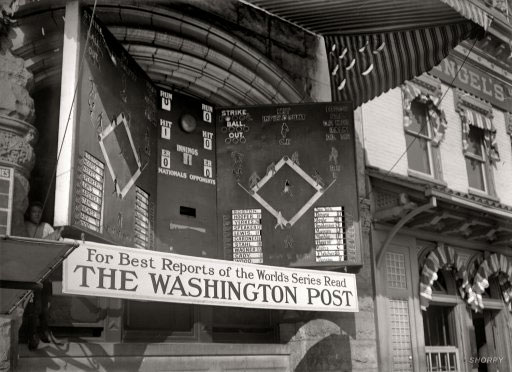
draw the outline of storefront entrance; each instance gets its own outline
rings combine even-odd
[[[454,324],[454,306],[441,306],[431,305],[427,310],[423,317],[425,340],[425,347],[427,362],[427,371],[459,371],[459,355],[456,343],[456,330]]]
[[[496,362],[499,361],[499,356],[496,349],[496,323],[495,319],[498,311],[494,310],[484,310],[483,312],[472,314],[473,318],[474,334],[476,350],[474,352],[474,357],[471,359],[473,371],[484,372],[491,372],[498,371],[498,366]]]

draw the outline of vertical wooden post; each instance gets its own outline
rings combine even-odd
[[[57,167],[56,184],[56,194],[61,196],[55,200],[54,221],[54,226],[64,226],[70,224],[72,213],[72,207],[70,203],[73,190],[73,179],[72,179],[74,163],[75,162],[73,149],[76,124],[76,89],[79,79],[80,51],[80,29],[81,25],[79,0],[71,1],[66,4],[62,69],[58,145],[58,149],[59,159]]]

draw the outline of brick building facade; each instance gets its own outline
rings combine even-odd
[[[470,93],[467,86],[455,79],[447,79],[440,71],[458,55],[468,55],[461,76],[471,70],[475,80],[480,76],[502,82],[504,89],[510,89],[510,69],[498,55],[490,53],[483,59],[479,43],[470,53],[471,44],[464,42],[439,67],[362,106],[366,161],[373,211],[372,249],[376,256],[375,266],[377,303],[376,309],[381,361],[387,370],[421,370],[426,364],[427,370],[498,371],[510,369],[511,322],[508,292],[509,285],[510,249],[508,245],[508,231],[510,224],[510,194],[507,186],[512,175],[510,164],[510,105],[487,101],[483,95]],[[436,104],[439,116],[429,111],[428,104]]]

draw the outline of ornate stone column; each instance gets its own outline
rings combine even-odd
[[[28,91],[32,82],[32,75],[25,67],[25,61],[12,55],[11,50],[12,46],[13,32],[11,25],[11,18],[17,7],[17,0],[0,0],[0,165],[14,168],[14,191],[11,235],[25,235],[24,221],[24,212],[28,205],[29,177],[34,164],[34,155],[32,144],[36,136],[36,130],[32,125],[34,118],[34,105]],[[21,325],[23,310],[22,306],[9,315],[0,314],[0,371],[7,371],[15,369],[18,356],[18,330]]]
[[[34,118],[34,103],[28,92],[33,80],[33,76],[25,67],[25,61],[11,54],[13,32],[11,28],[11,17],[15,10],[16,1],[10,0],[0,0],[0,165],[14,168],[14,175],[15,179],[11,235],[24,235],[23,216],[28,204],[29,176],[34,164],[34,154],[32,146],[36,136],[37,131],[32,125]]]

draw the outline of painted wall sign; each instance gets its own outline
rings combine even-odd
[[[69,294],[167,302],[223,306],[314,311],[357,312],[358,306],[355,274],[287,268],[283,268],[220,260],[194,257],[86,242],[72,252],[64,262],[63,277],[63,292]]]
[[[57,190],[63,190],[62,182],[70,182],[70,199],[69,210],[61,204],[62,195],[56,198],[55,212],[57,224],[71,226],[72,230],[67,232],[68,236],[78,235],[82,232],[111,243],[151,249],[156,190],[156,168],[157,164],[156,141],[159,129],[156,114],[157,90],[144,72],[108,30],[96,19],[91,20],[90,12],[85,8],[79,11],[80,35],[72,39],[77,40],[83,62],[82,75],[77,75],[78,85],[76,104],[76,116],[68,129],[67,122],[60,122],[59,134],[68,131],[67,136],[74,142],[62,152],[61,158],[70,159],[72,178],[57,177]],[[88,26],[92,22],[92,27],[88,45],[85,50],[85,42]]]
[[[354,219],[358,219],[358,203],[356,183],[353,111],[349,103],[278,105],[229,108],[217,109],[218,199],[219,246],[223,247],[223,256],[229,259],[283,266],[326,266],[356,264],[360,262],[360,254],[356,243]],[[243,242],[248,247],[259,247],[261,254],[252,251],[243,255],[239,252],[241,236],[251,237]],[[324,231],[327,226],[332,232]],[[255,236],[260,240],[252,241]]]
[[[477,68],[469,64],[465,64],[461,69],[462,61],[453,56],[449,56],[442,60],[440,64],[430,71],[433,75],[439,78],[444,82],[450,85],[451,84],[476,96],[484,100],[505,111],[512,112],[512,86],[494,78]]]

